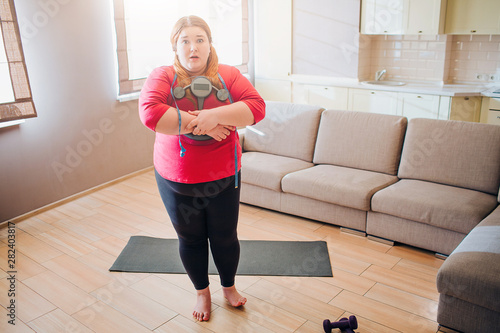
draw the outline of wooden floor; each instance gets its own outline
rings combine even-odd
[[[243,308],[233,309],[223,298],[217,276],[211,276],[212,314],[209,322],[197,323],[191,315],[195,299],[194,289],[186,275],[114,273],[107,271],[132,235],[142,235],[167,238],[176,238],[156,188],[153,171],[147,171],[19,222],[11,229],[11,242],[15,247],[15,297],[9,297],[10,284],[8,270],[9,230],[6,226],[0,230],[0,332],[177,332],[323,332],[322,323],[324,319],[336,320],[356,314],[360,327],[355,332],[436,332],[437,293],[435,279],[442,261],[429,252],[401,245],[391,246],[342,232],[338,227],[241,204],[239,236],[243,240],[325,240],[328,244],[334,278],[316,278],[237,276],[236,286],[249,301]],[[7,308],[13,299],[15,303],[16,326],[9,325]]]

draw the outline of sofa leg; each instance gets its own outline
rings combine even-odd
[[[362,231],[354,229],[346,228],[347,227],[342,227],[340,228],[341,232],[343,232],[359,236],[364,237],[366,236],[366,233]]]
[[[439,259],[446,260],[448,257],[449,256],[444,254],[438,253],[436,251],[435,256],[435,257]]]
[[[388,245],[393,246],[394,246],[394,241],[385,238],[377,237],[372,235],[368,235],[367,238],[373,241],[374,241]]]
[[[456,331],[456,330],[449,328],[445,326],[439,325],[437,333],[461,333],[460,331]]]

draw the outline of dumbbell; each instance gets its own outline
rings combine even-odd
[[[348,318],[341,318],[339,321],[335,322],[331,322],[330,320],[326,319],[324,320],[323,325],[324,331],[327,333],[331,333],[332,328],[338,328],[342,330],[347,330],[348,333],[352,332],[352,330],[357,329],[358,326],[356,317],[352,315]]]

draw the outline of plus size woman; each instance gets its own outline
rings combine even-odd
[[[219,64],[216,52],[213,46],[210,28],[204,20],[195,16],[188,16],[180,19],[174,26],[170,39],[175,55],[174,65],[154,69],[145,83],[140,95],[139,110],[141,120],[147,127],[156,132],[154,151],[154,164],[157,183],[163,201],[179,239],[179,252],[184,266],[197,292],[196,302],[193,315],[197,320],[205,321],[210,318],[211,297],[208,274],[209,247],[219,274],[224,295],[231,305],[237,307],[245,304],[246,300],[235,288],[235,277],[239,259],[239,242],[237,236],[240,182],[241,148],[236,128],[254,124],[263,119],[265,112],[265,103],[253,86],[235,67]]]

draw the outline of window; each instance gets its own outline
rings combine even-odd
[[[0,43],[0,122],[3,122],[27,118],[36,117],[36,111],[33,103],[24,57],[14,4],[13,0],[0,0],[0,28],[2,37]]]
[[[213,43],[218,55],[220,62],[238,67],[245,74],[248,69],[248,0],[180,0],[176,1],[154,0],[114,0],[114,9],[117,44],[119,95],[122,96],[140,91],[145,80],[151,71],[156,67],[173,64],[174,53],[170,43],[170,34],[174,24],[181,16],[194,15],[202,17],[209,25],[212,31]]]

